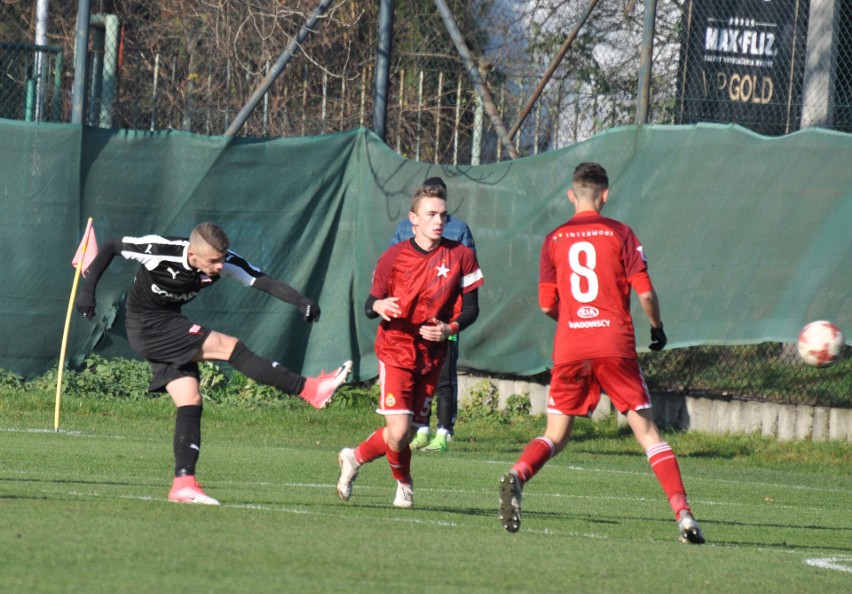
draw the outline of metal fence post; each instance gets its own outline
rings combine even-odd
[[[809,12],[806,58],[802,102],[801,128],[816,126],[832,127],[834,117],[838,38],[841,12],[838,0],[811,0]]]
[[[34,121],[40,121],[46,119],[44,115],[45,97],[47,90],[47,54],[37,50],[36,55],[35,71],[36,83],[35,104]],[[48,43],[47,31],[48,23],[48,0],[38,0],[36,25],[35,42],[36,46],[46,46]]]
[[[393,38],[393,12],[394,4],[393,0],[380,0],[378,34],[376,56],[376,64],[374,98],[372,129],[381,140],[386,141],[387,127],[387,105],[389,94],[390,60],[392,52]]]
[[[71,123],[76,124],[82,124],[84,120],[86,92],[86,79],[88,44],[90,4],[89,0],[78,0],[78,7],[75,38],[75,54],[74,58],[75,64],[72,97],[72,112]]]
[[[655,31],[656,9],[657,4],[656,0],[646,0],[644,11],[643,36],[640,51],[640,61],[638,77],[636,125],[643,125],[647,123],[648,119],[651,77],[653,57],[653,47]]]

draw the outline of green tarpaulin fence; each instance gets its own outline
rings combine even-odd
[[[779,138],[765,138],[733,126],[623,127],[565,149],[513,161],[481,166],[436,166],[403,159],[365,128],[321,137],[260,140],[109,130],[0,120],[0,189],[6,274],[0,290],[0,368],[25,376],[41,373],[56,365],[74,272],[70,262],[90,215],[99,238],[150,233],[185,236],[196,223],[209,219],[225,227],[237,252],[268,273],[317,298],[323,310],[321,322],[309,328],[299,318],[296,308],[233,282],[219,282],[185,309],[194,320],[242,338],[253,350],[309,375],[353,358],[356,379],[372,378],[378,372],[372,347],[376,324],[362,313],[373,267],[398,221],[407,214],[411,190],[428,176],[441,175],[449,186],[449,211],[472,226],[485,279],[478,322],[462,334],[460,366],[496,373],[533,374],[549,367],[554,324],[537,306],[538,257],[543,236],[572,214],[565,193],[574,165],[587,159],[601,162],[610,172],[611,192],[605,214],[631,224],[643,242],[672,348],[705,344],[743,344],[769,341],[792,342],[806,321],[829,318],[852,332],[852,165],[852,136],[814,129]],[[73,314],[68,351],[70,363],[77,364],[92,350],[106,356],[134,356],[127,345],[123,325],[123,298],[138,265],[118,257],[99,283],[97,322],[89,322]],[[648,326],[637,307],[634,311],[640,351],[649,343]]]

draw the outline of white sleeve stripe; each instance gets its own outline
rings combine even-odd
[[[154,256],[147,254],[127,250],[123,250],[121,253],[122,257],[129,260],[135,260],[141,263],[149,270],[153,270],[162,262],[173,262],[185,267],[183,257]]]
[[[219,274],[221,278],[230,278],[235,280],[248,287],[254,285],[255,277],[250,274],[246,269],[231,262],[226,262]]]
[[[468,287],[474,284],[483,279],[483,275],[481,269],[477,268],[475,272],[465,275],[462,280],[462,288]]]
[[[189,242],[184,239],[180,239],[170,240],[162,237],[162,236],[150,234],[140,237],[126,236],[122,238],[122,243],[141,244],[147,244],[149,243],[163,245],[182,245]]]

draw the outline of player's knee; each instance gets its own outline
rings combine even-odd
[[[388,430],[386,437],[388,447],[397,451],[401,450],[406,445],[410,442],[410,433],[408,430],[402,431],[398,431]]]
[[[204,358],[222,360],[227,361],[231,356],[238,342],[237,338],[217,332],[213,331],[204,342],[203,349]]]

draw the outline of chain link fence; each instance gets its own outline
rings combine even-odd
[[[386,100],[386,143],[401,155],[424,162],[478,164],[510,159],[508,146],[500,142],[487,108],[471,83],[472,68],[481,77],[497,117],[512,134],[510,145],[518,155],[531,155],[577,143],[607,129],[636,123],[643,47],[651,57],[647,123],[733,122],[767,135],[786,134],[812,125],[852,133],[852,0],[746,2],[742,0],[473,0],[398,0],[394,3],[389,82]],[[222,135],[316,10],[320,0],[146,0],[91,0],[84,121],[93,126],[150,130],[182,130],[205,135]],[[331,4],[238,132],[255,137],[313,136],[373,125],[380,1],[342,0]],[[71,121],[77,2],[53,2],[46,17],[47,44],[34,44],[38,2],[5,0],[0,6],[0,117],[32,121]],[[791,353],[791,344],[748,347],[681,349],[644,361],[654,390],[723,393],[740,396],[848,401],[852,388],[835,374],[803,367]],[[466,62],[447,28],[457,27],[471,61]],[[655,8],[652,37],[645,23],[645,8]],[[795,398],[767,383],[786,381]],[[849,354],[837,368],[849,376]],[[438,10],[445,1],[451,20]]]
[[[640,360],[649,389],[656,394],[712,395],[746,400],[852,408],[852,352],[847,348],[839,361],[831,367],[819,368],[806,366],[799,358],[795,344],[764,343],[759,345],[690,347],[640,355]]]
[[[655,9],[653,38],[646,37],[645,4],[629,0],[448,0],[447,6],[506,129],[517,130],[511,139],[518,154],[530,155],[579,142],[609,128],[636,123],[642,48],[652,49],[648,103],[648,123],[736,122],[764,134],[785,134],[814,125],[852,133],[852,2],[841,0],[746,2],[739,0],[659,0],[648,6]],[[116,0],[91,2],[86,123],[98,126],[152,130],[174,129],[221,136],[319,4],[319,0],[258,1]],[[464,63],[434,0],[395,1],[386,124],[387,144],[407,157],[428,162],[481,164],[510,158],[471,82],[470,64]],[[380,1],[342,0],[332,3],[238,133],[248,136],[308,136],[373,125],[375,70]],[[9,0],[0,5],[0,62],[3,66],[0,111],[7,118],[67,122],[70,118],[77,3],[52,3],[47,18],[48,48],[34,48],[37,3]]]
[[[64,52],[60,47],[24,43],[0,41],[0,117],[8,119],[28,121],[63,121],[62,100],[63,102],[62,79]]]

